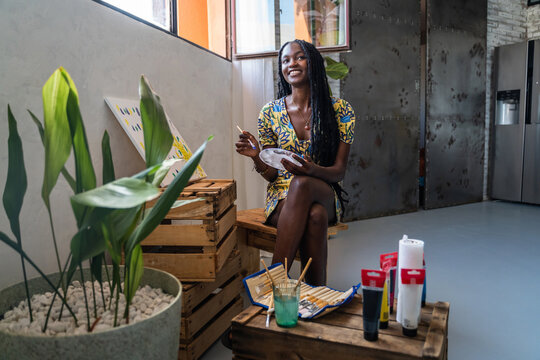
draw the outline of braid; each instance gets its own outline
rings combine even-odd
[[[311,102],[312,112],[311,119],[312,123],[311,134],[311,157],[316,164],[323,166],[332,166],[335,161],[339,144],[339,131],[335,113],[330,94],[323,57],[312,43],[301,40],[294,40],[302,49],[307,58],[308,70],[308,76],[310,84]],[[287,42],[280,48],[278,56],[278,71],[279,75],[278,90],[278,98],[284,97],[292,93],[291,85],[285,79],[282,72],[281,60],[282,50],[291,42]],[[335,190],[343,209],[346,201],[343,197],[344,189],[337,183],[332,183],[331,185]]]

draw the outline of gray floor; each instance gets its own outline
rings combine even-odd
[[[360,281],[360,269],[365,268],[375,268],[379,265],[378,254],[386,252],[397,251],[398,243],[403,234],[425,241],[425,256],[427,264],[427,301],[450,301],[449,333],[449,359],[540,359],[540,307],[538,301],[540,297],[540,206],[500,202],[479,203],[360,221],[349,223],[349,229],[329,241],[328,285],[340,289],[346,289]],[[231,352],[217,342],[201,359],[231,359]]]

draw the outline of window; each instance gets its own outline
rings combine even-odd
[[[305,40],[314,43],[321,51],[334,51],[349,48],[348,29],[348,0],[235,0],[234,4],[235,54],[237,58],[254,57],[275,54],[282,44],[296,38]]]
[[[93,0],[97,2],[104,3],[111,7],[142,21],[188,41],[227,59],[231,59],[229,40],[229,18],[230,0]]]
[[[163,29],[170,31],[171,29],[171,8],[169,0],[135,0],[137,1],[129,0],[103,0],[106,2],[114,6],[151,23]]]

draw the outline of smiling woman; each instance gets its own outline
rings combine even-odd
[[[287,259],[293,259],[299,249],[303,268],[311,257],[312,265],[306,275],[306,281],[312,285],[326,285],[327,235],[328,225],[338,221],[344,205],[340,181],[344,178],[350,146],[353,140],[354,120],[354,111],[346,101],[330,96],[323,58],[313,44],[300,40],[286,43],[279,51],[278,60],[279,73],[278,98],[264,106],[259,115],[258,124],[259,141],[249,132],[244,131],[236,145],[236,152],[252,158],[255,168],[268,182],[265,213],[267,224],[277,226],[277,236],[272,263],[283,262]],[[290,157],[282,157],[279,164],[268,164],[262,161],[268,149],[279,149],[293,153],[291,162]]]

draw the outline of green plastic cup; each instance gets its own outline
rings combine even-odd
[[[296,287],[297,281],[290,279],[279,281],[273,288],[274,303],[276,322],[279,326],[289,328],[297,325],[298,317],[298,306],[300,295],[300,286]]]

